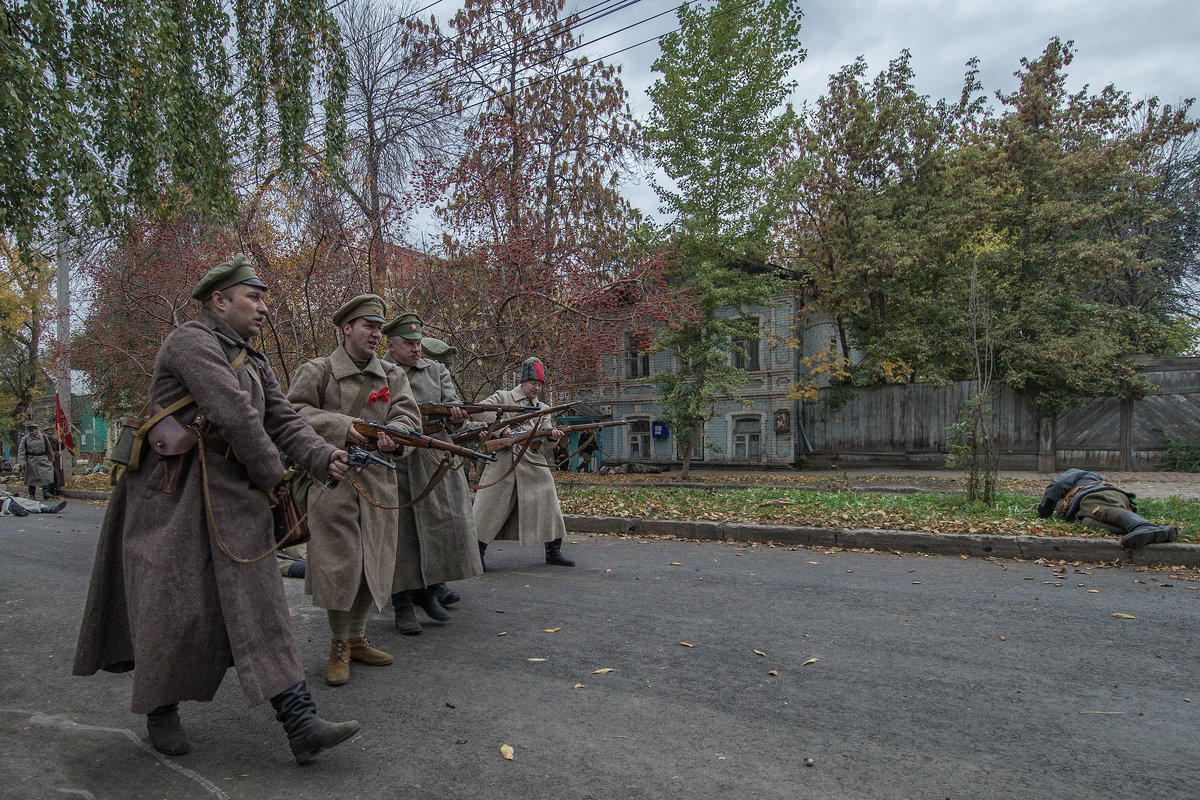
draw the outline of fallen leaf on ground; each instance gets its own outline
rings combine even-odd
[[[767,674],[770,676],[776,676],[778,675],[778,671],[776,670],[770,670]]]
[[[800,666],[807,666],[818,662],[819,658],[815,657],[811,657]]]
[[[551,633],[559,631],[562,627],[555,627],[553,628],[547,629],[543,629],[543,632]]]
[[[754,653],[762,657],[766,656],[765,652],[761,651],[757,649],[754,649]]]
[[[1088,593],[1099,593],[1099,590],[1095,589],[1089,589],[1085,591]]]
[[[527,661],[534,662],[544,662],[548,660],[545,658],[532,657],[534,658],[528,658]]]
[[[1136,619],[1136,617],[1132,615],[1124,613],[1119,612],[1115,612],[1111,616],[1121,619]]]
[[[500,747],[500,752],[503,758],[507,760],[513,760],[514,756],[514,749],[509,745],[505,744]]]
[[[585,688],[583,683],[576,683],[573,688]]]
[[[496,635],[501,636],[506,636],[507,634],[506,630],[505,632],[500,632]]]
[[[677,643],[685,647],[690,648],[694,648],[695,645],[687,642],[681,641]]]
[[[602,668],[593,671],[592,674],[607,674],[616,670],[613,668]]]
[[[674,566],[682,566],[682,562],[670,562],[669,565]]]

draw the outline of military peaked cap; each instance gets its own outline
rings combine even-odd
[[[223,291],[235,285],[244,283],[258,288],[267,289],[266,285],[255,273],[250,262],[244,254],[239,253],[229,260],[208,271],[196,285],[191,294],[192,298],[202,302],[207,301],[214,291]]]
[[[401,313],[398,317],[387,324],[382,330],[383,334],[389,337],[396,337],[411,340],[421,340],[423,336],[423,321],[419,314],[409,311]]]
[[[384,323],[386,314],[386,303],[380,296],[372,294],[364,294],[355,297],[343,305],[332,315],[332,323],[339,328],[343,325],[361,317],[371,322]]]
[[[431,337],[424,337],[422,340],[422,349],[426,356],[442,363],[449,363],[458,352],[456,347],[452,346],[441,340]]]

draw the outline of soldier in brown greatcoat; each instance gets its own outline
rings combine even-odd
[[[412,507],[400,509],[392,600],[397,630],[406,635],[419,634],[422,629],[414,614],[414,601],[435,621],[444,622],[450,617],[442,608],[461,599],[445,582],[474,577],[482,573],[469,491],[463,469],[451,467],[444,472],[427,495]],[[404,312],[382,329],[387,338],[387,361],[402,366],[418,403],[454,402],[459,399],[449,372],[442,364],[423,357],[423,321],[417,313]],[[444,454],[435,450],[423,450],[398,466],[399,505],[404,506],[419,496],[435,478]],[[458,408],[450,410],[449,426],[456,429],[469,415]],[[448,429],[431,434],[445,441],[451,441]]]
[[[198,319],[173,330],[160,348],[155,363],[150,402],[163,409],[191,394],[193,400],[176,414],[185,424],[194,421],[202,439],[189,453],[160,459],[148,450],[138,471],[126,471],[116,484],[104,518],[73,669],[76,675],[133,670],[132,711],[146,714],[150,743],[161,752],[179,756],[190,749],[178,715],[179,700],[211,700],[230,665],[237,668],[240,687],[252,706],[269,698],[284,726],[297,763],[307,762],[320,750],[342,742],[359,730],[357,722],[329,723],[317,718],[304,678],[281,581],[271,557],[244,563],[235,562],[269,552],[274,542],[269,496],[277,494],[284,476],[276,446],[320,479],[346,477],[346,453],[320,439],[289,405],[266,358],[248,342],[261,331],[267,313],[263,284],[242,255],[206,273],[191,295],[204,305]],[[179,468],[171,493],[172,472]]]
[[[373,465],[320,495],[315,487],[310,491],[308,524],[311,532],[306,568],[306,589],[312,596],[314,605],[327,609],[332,636],[324,679],[330,685],[342,685],[349,681],[351,660],[378,667],[393,663],[392,656],[372,646],[366,639],[366,624],[372,599],[381,611],[390,599],[396,552],[397,481],[389,470]],[[375,357],[387,308],[381,297],[362,294],[343,305],[332,317],[344,340],[328,357],[307,362],[298,371],[287,398],[324,439],[332,444],[366,446],[369,440],[353,428],[355,420],[364,420],[416,431],[420,431],[420,413],[403,370]],[[377,438],[378,449],[385,455],[410,456],[384,433]]]
[[[477,490],[473,503],[481,558],[489,543],[496,539],[519,541],[521,545],[544,543],[546,563],[561,566],[574,566],[574,562],[561,554],[565,526],[550,467],[541,443],[535,442],[509,476],[495,485]],[[545,381],[545,367],[538,358],[528,358],[522,365],[518,385],[512,389],[497,391],[481,402],[491,404],[537,405],[542,409],[550,408],[537,400]],[[480,479],[481,486],[493,482],[508,470],[523,444],[515,444],[496,453],[497,460],[486,466]],[[501,434],[507,436],[516,436],[534,429],[550,428],[546,415]],[[552,427],[549,440],[555,442],[566,434]],[[495,413],[482,413],[472,417],[484,421],[492,421]]]

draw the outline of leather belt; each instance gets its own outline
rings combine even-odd
[[[231,447],[227,442],[222,439],[215,437],[200,437],[201,446],[209,452],[219,455],[228,460],[237,461],[233,455]]]

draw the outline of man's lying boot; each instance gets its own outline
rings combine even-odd
[[[433,620],[439,622],[446,622],[452,618],[441,606],[437,601],[434,592],[428,588],[414,590],[413,597],[413,601],[417,606],[421,607],[428,616]]]
[[[178,713],[178,703],[172,703],[157,708],[147,714],[147,727],[149,743],[160,753],[176,756],[186,754],[190,751],[190,744],[181,723]]]
[[[66,500],[59,500],[58,502],[51,504],[43,502],[41,505],[41,513],[59,513],[65,508],[67,504]]]
[[[27,516],[30,512],[26,509],[14,498],[7,498],[3,501],[4,507],[11,515],[22,517]]]
[[[393,593],[391,597],[395,613],[395,625],[398,632],[404,635],[419,635],[422,631],[422,627],[416,618],[413,603],[413,589]]]
[[[360,724],[356,721],[334,723],[326,721],[316,716],[316,708],[303,681],[269,699],[276,712],[276,719],[282,723],[297,764],[307,763],[320,751],[334,746],[348,739],[358,732]]]
[[[1121,546],[1128,549],[1137,549],[1153,543],[1163,543],[1176,541],[1178,533],[1177,526],[1154,525],[1130,510],[1119,515],[1115,521],[1115,525],[1126,532],[1120,541]]]

